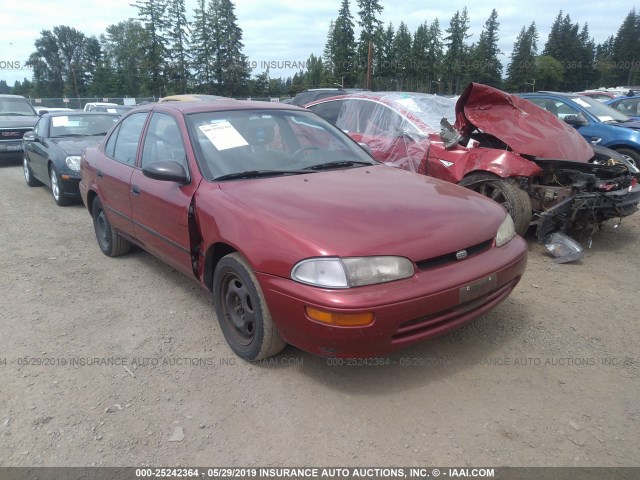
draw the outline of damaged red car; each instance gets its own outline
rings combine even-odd
[[[590,145],[574,128],[528,101],[485,85],[471,83],[458,100],[428,94],[387,92],[354,94],[347,97],[323,99],[305,106],[335,124],[357,141],[366,144],[375,158],[385,163],[468,187],[502,204],[511,214],[519,234],[524,234],[532,224],[537,225],[537,235],[541,241],[553,232],[587,231],[590,236],[605,220],[625,217],[637,211],[640,199],[639,170],[624,157],[611,150]]]
[[[510,294],[523,274],[527,260],[527,244],[516,234],[511,218],[502,207],[469,190],[439,180],[385,166],[371,158],[355,142],[330,123],[299,107],[259,102],[226,101],[170,102],[140,107],[124,115],[99,147],[87,149],[81,161],[81,196],[92,217],[98,246],[106,256],[123,255],[135,244],[156,255],[211,292],[220,329],[232,350],[247,360],[260,360],[276,354],[288,343],[315,354],[337,357],[365,357],[379,355],[452,330],[490,311]]]

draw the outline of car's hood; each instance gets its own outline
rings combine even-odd
[[[455,127],[466,135],[477,128],[498,138],[518,154],[550,159],[568,160],[585,162],[594,156],[591,147],[576,129],[562,121],[555,116],[525,99],[511,95],[492,87],[471,82],[456,103],[456,122]]]
[[[272,250],[304,252],[307,256],[399,255],[418,261],[443,255],[493,239],[498,227],[505,217],[505,210],[497,204],[471,191],[447,182],[381,165],[322,172],[303,175],[223,182],[219,184],[226,197],[224,208],[229,215],[242,215],[250,232],[263,247],[268,241]],[[269,230],[269,238],[265,238],[260,232]]]
[[[84,136],[82,137],[75,137],[53,138],[49,139],[52,143],[56,145],[66,153],[69,155],[79,155],[83,153],[86,148],[98,145],[105,136]]]
[[[625,128],[628,128],[636,130],[640,130],[640,121],[636,119],[639,117],[630,117],[633,121],[626,122],[620,123],[606,123],[609,125],[613,125]]]
[[[38,120],[37,116],[10,115],[0,115],[0,128],[33,128]]]

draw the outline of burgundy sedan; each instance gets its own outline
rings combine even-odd
[[[288,343],[318,355],[342,357],[378,355],[448,331],[490,311],[509,295],[524,273],[527,257],[526,243],[515,234],[512,219],[501,206],[466,188],[379,164],[343,132],[312,113],[293,106],[227,100],[211,102],[181,102],[143,106],[125,115],[98,148],[88,148],[82,162],[81,196],[93,218],[98,245],[107,256],[124,255],[134,243],[167,262],[212,292],[218,321],[231,350],[247,360],[259,360],[277,353]]]

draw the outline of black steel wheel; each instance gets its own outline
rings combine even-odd
[[[123,255],[129,252],[131,246],[130,242],[115,232],[113,230],[107,218],[106,213],[100,200],[97,196],[92,203],[92,214],[95,234],[99,247],[105,255],[112,257]]]
[[[273,321],[259,284],[248,262],[239,253],[233,253],[222,258],[216,267],[213,282],[214,303],[219,324],[227,342],[232,350],[239,356],[250,361],[261,360],[274,355],[281,351],[286,344],[280,335]]]

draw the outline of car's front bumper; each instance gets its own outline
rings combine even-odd
[[[63,172],[59,175],[65,195],[69,197],[79,197],[80,195],[79,185],[81,180],[81,172],[70,172]]]
[[[0,141],[0,155],[5,156],[21,156],[23,152],[22,139],[18,140],[10,140]]]
[[[540,242],[551,232],[558,229],[563,233],[575,227],[577,222],[585,221],[590,225],[594,223],[600,223],[610,219],[626,217],[638,211],[640,200],[640,183],[632,187],[608,192],[582,192],[569,197],[541,214],[537,230],[537,235]]]
[[[369,357],[384,354],[410,344],[448,332],[490,311],[510,294],[524,273],[527,261],[527,245],[520,237],[516,237],[502,248],[494,248],[456,263],[419,272],[410,279],[382,284],[343,290],[327,290],[300,284],[290,280],[265,274],[257,275],[272,316],[283,338],[289,343],[314,354],[336,357]],[[312,320],[306,315],[306,307],[337,313],[374,313],[373,323],[363,327],[345,327],[329,325]],[[490,292],[482,286],[476,294],[466,294],[478,285],[491,283]]]

